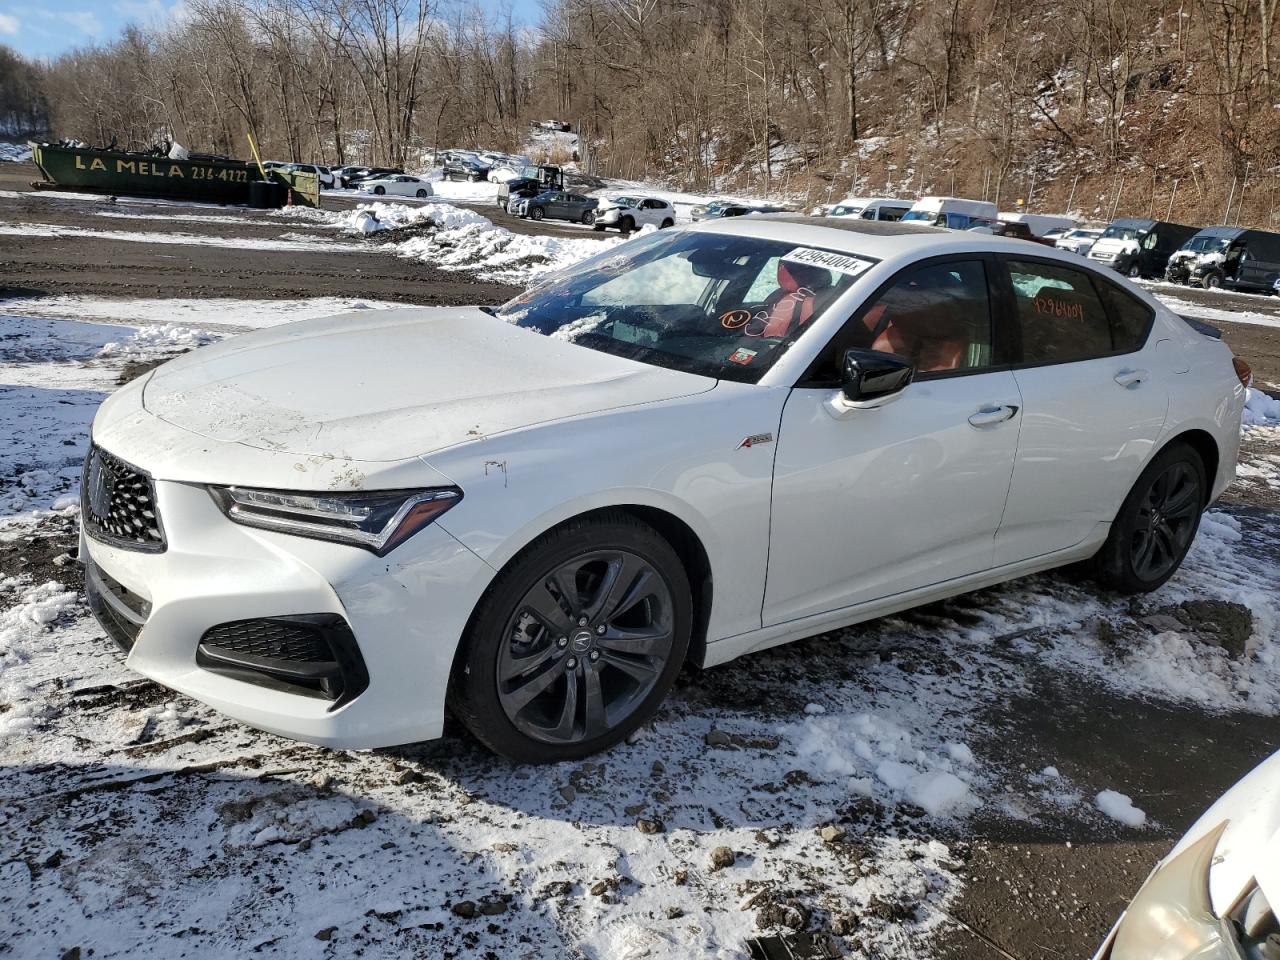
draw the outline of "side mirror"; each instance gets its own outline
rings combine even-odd
[[[850,349],[845,352],[842,364],[841,388],[845,399],[850,403],[860,406],[877,406],[891,399],[909,385],[914,375],[914,366],[905,358],[892,353],[861,349]]]

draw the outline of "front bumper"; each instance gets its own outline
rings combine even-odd
[[[435,738],[442,733],[445,693],[457,643],[493,571],[438,525],[428,526],[382,559],[359,548],[242,527],[226,519],[203,486],[188,483],[156,481],[156,498],[169,540],[164,553],[146,553],[107,544],[81,533],[81,550],[90,580],[99,586],[91,601],[105,629],[125,650],[130,668],[250,725],[283,736],[339,748],[380,747]],[[247,681],[200,654],[201,640],[212,628],[244,620],[312,617],[348,627],[368,678],[353,696],[333,699]]]

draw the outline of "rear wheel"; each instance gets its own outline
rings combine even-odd
[[[1208,488],[1203,460],[1193,448],[1183,443],[1175,443],[1159,453],[1140,475],[1112,525],[1108,538],[1093,560],[1095,577],[1103,584],[1124,593],[1150,592],[1163,585],[1178,569],[1196,535]]]
[[[422,199],[428,197],[428,192],[424,189],[418,189],[415,195],[417,198]]]
[[[628,234],[634,231],[635,227],[635,222],[629,215],[620,221],[620,231],[624,234]]]
[[[382,185],[378,185],[373,188],[373,193],[376,195],[385,195],[385,189]]]
[[[651,717],[671,687],[687,653],[693,605],[688,580],[678,556],[656,530],[621,512],[570,522],[531,544],[499,575],[478,608],[458,656],[450,689],[451,709],[475,736],[496,752],[519,762],[550,762],[580,758],[618,743]]]
[[[544,219],[545,215],[545,211],[540,207],[534,207],[529,215],[534,221],[540,221]]]
[[[1202,287],[1206,289],[1216,289],[1221,287],[1222,281],[1222,276],[1215,271],[1211,271],[1204,276],[1201,281]]]
[[[664,229],[672,227],[674,225],[674,221],[669,218],[663,220],[660,226],[660,229]]]

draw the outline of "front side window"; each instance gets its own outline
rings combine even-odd
[[[701,233],[661,232],[623,244],[559,273],[496,310],[496,315],[526,329],[607,353],[717,378],[754,382],[876,261],[872,258],[806,247],[779,241]]]
[[[1016,311],[1015,318],[1020,336],[1023,362],[1033,364],[1070,362],[1108,355],[1114,351],[1108,314],[1090,278],[1086,273],[1053,264],[1007,260],[1007,266],[1012,286]]]
[[[861,336],[863,343],[851,342],[846,347],[859,346],[897,354],[910,360],[919,374],[940,373],[987,367],[992,363],[991,312],[985,268],[980,260],[928,264],[907,270],[852,322],[855,340]]]

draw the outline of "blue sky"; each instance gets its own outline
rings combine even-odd
[[[72,48],[108,41],[118,36],[124,26],[131,22],[147,25],[164,22],[182,13],[183,0],[36,0],[0,0],[0,42],[29,57],[51,57]],[[540,11],[539,0],[483,0],[479,5],[493,15],[511,6],[518,19],[531,24],[537,21]]]

